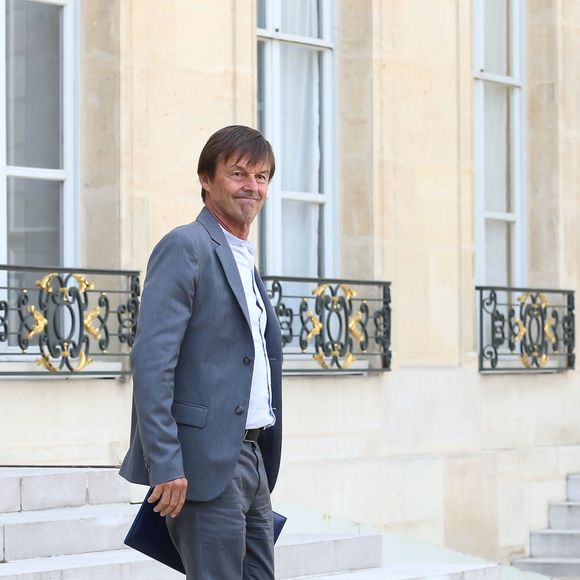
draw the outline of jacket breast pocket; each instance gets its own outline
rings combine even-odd
[[[206,424],[208,409],[207,407],[186,402],[180,401],[174,401],[172,408],[172,413],[174,418],[177,423],[192,426],[198,428],[203,428]]]

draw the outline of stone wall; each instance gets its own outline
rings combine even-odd
[[[345,273],[392,280],[394,371],[386,376],[286,380],[286,442],[283,470],[275,498],[305,503],[328,514],[361,521],[480,556],[505,561],[527,553],[530,530],[547,526],[547,502],[564,499],[565,474],[580,471],[580,424],[577,419],[580,381],[575,372],[557,375],[483,376],[477,372],[474,223],[473,94],[471,15],[470,2],[340,2],[338,65],[345,72],[339,76],[340,119],[343,222],[341,245]],[[574,3],[526,2],[526,125],[529,232],[529,284],[578,289],[579,250],[577,226],[580,208],[578,162],[578,68],[580,12]]]
[[[306,377],[285,380],[285,446],[282,471],[274,499],[299,503],[326,514],[364,522],[484,557],[506,561],[526,552],[529,531],[546,525],[547,502],[564,498],[565,474],[580,471],[579,377],[574,372],[558,375],[481,376],[477,370],[474,223],[473,99],[471,3],[460,0],[340,0],[337,5],[337,141],[341,216],[339,243],[341,275],[393,281],[393,372],[382,376]],[[197,156],[209,133],[229,123],[255,124],[256,48],[254,1],[124,0],[113,2],[83,2],[81,132],[83,265],[142,269],[155,242],[173,226],[192,220],[201,207],[196,171]],[[530,284],[578,289],[580,248],[578,239],[580,130],[579,66],[580,62],[580,7],[576,2],[526,1],[526,121]],[[3,381],[0,385],[4,413],[0,451],[3,463],[117,464],[128,441],[131,384],[120,381]]]

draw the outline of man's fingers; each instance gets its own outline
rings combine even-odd
[[[184,477],[179,479],[156,485],[149,499],[149,503],[157,503],[153,510],[163,516],[170,515],[174,517],[178,514],[182,507],[185,500],[185,494],[187,487],[187,481]]]
[[[185,502],[186,489],[184,486],[179,492],[177,497],[177,501],[175,509],[171,512],[170,517],[174,518],[179,514]]]
[[[160,515],[164,516],[168,515],[174,506],[175,500],[175,490],[173,485],[165,490],[161,500],[158,504],[160,508]]]
[[[149,497],[147,501],[149,502],[147,503],[154,503],[161,497],[162,489],[162,484],[161,484],[154,487],[153,491]]]

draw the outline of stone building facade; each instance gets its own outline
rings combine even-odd
[[[298,14],[289,14],[281,2],[246,0],[54,0],[4,0],[6,34],[20,3],[62,10],[62,29],[71,31],[62,66],[74,88],[62,114],[73,127],[69,143],[73,151],[66,179],[72,180],[74,253],[61,252],[62,262],[34,266],[141,270],[157,240],[170,228],[193,219],[201,207],[195,160],[210,133],[227,124],[260,125],[272,140],[280,164],[313,160],[283,149],[284,110],[281,104],[301,77],[322,88],[308,94],[316,115],[295,118],[313,124],[322,203],[309,191],[273,184],[269,205],[283,204],[254,233],[265,274],[295,275],[306,255],[264,259],[289,243],[271,224],[324,209],[325,223],[296,233],[320,260],[303,277],[391,281],[391,372],[301,373],[285,379],[285,443],[283,464],[274,499],[503,562],[527,553],[530,530],[546,526],[548,502],[563,499],[566,474],[580,471],[580,381],[567,356],[558,358],[549,339],[549,356],[558,369],[531,352],[528,369],[517,356],[510,372],[480,371],[481,339],[477,286],[502,287],[575,291],[580,285],[580,241],[578,236],[580,168],[580,4],[571,0],[495,0],[483,8],[481,0],[344,0],[301,1]],[[9,465],[118,465],[128,443],[131,385],[129,378],[58,377],[45,375],[1,378],[0,464]],[[316,58],[299,60],[297,47],[317,52]],[[299,34],[291,26],[309,26],[305,13],[319,24]],[[527,292],[512,289],[501,295],[515,300]],[[17,174],[10,159],[5,159],[6,178]],[[299,213],[285,212],[291,203],[304,203]],[[565,303],[560,316],[571,315]],[[550,330],[538,329],[545,341]]]

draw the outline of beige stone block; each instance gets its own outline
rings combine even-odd
[[[388,377],[385,385],[383,401],[384,424],[382,434],[382,450],[386,455],[405,454],[444,453],[463,452],[478,448],[480,443],[479,406],[479,389],[472,373],[458,369],[430,367],[416,368],[398,367],[396,376]]]
[[[558,449],[554,447],[532,447],[528,448],[516,448],[509,450],[502,450],[497,452],[497,467],[498,475],[502,480],[519,481],[537,481],[553,479],[558,472]]]
[[[108,379],[49,380],[19,381],[17,387],[13,381],[7,381],[0,384],[0,394],[3,403],[4,419],[0,426],[0,463],[12,465],[113,465],[119,462],[118,449],[128,447],[131,405],[130,383]],[[22,409],[26,409],[27,421],[21,421]]]
[[[567,475],[580,473],[580,446],[576,445],[560,447],[557,452],[558,454],[558,473],[560,477],[566,477]]]
[[[431,521],[422,521],[402,522],[392,525],[382,526],[382,531],[387,532],[394,532],[405,535],[418,541],[437,546],[446,546],[445,541],[444,528],[441,520],[433,520]]]
[[[307,462],[291,462],[285,455],[274,495],[275,500],[298,504],[330,516],[381,527],[443,519],[442,470],[440,459],[409,458],[386,461],[368,460],[342,460]]]
[[[92,268],[118,268],[120,264],[120,154],[120,103],[119,6],[117,0],[107,2],[100,0],[89,2],[85,0],[82,4],[81,16],[82,20],[80,43],[82,65],[80,111],[80,179],[81,263]],[[103,224],[106,224],[106,235],[103,235]]]
[[[456,3],[450,0],[443,0],[437,3],[423,2],[419,0],[396,0],[391,3],[391,10],[385,10],[385,17],[393,20],[392,30],[394,35],[393,42],[396,56],[409,64],[426,63],[430,66],[436,67],[449,66],[455,63],[456,56],[454,43],[449,42],[449,38],[455,38],[457,30],[457,18]]]
[[[456,199],[454,200],[436,198],[434,194],[430,200],[419,200],[420,193],[417,188],[415,203],[411,209],[414,214],[413,227],[409,230],[410,239],[420,242],[423,247],[444,246],[455,252],[458,245],[458,228],[457,219],[458,207],[456,186],[452,192]],[[420,185],[415,181],[417,187]]]
[[[393,325],[397,340],[394,344],[397,351],[397,360],[399,365],[436,363],[436,358],[431,356],[428,348],[417,349],[418,344],[425,344],[425,315],[417,305],[429,303],[428,257],[428,251],[415,242],[397,243],[397,272],[405,272],[405,276],[400,278],[394,277],[392,290],[393,304],[397,304],[397,310],[405,313],[405,318],[393,317]],[[404,264],[413,264],[413,268],[405,269]]]
[[[385,461],[381,473],[381,485],[382,495],[381,500],[378,505],[378,516],[381,526],[386,526],[399,524],[407,521],[406,514],[406,501],[407,501],[404,484],[405,478],[405,459],[402,458]]]
[[[444,205],[446,214],[448,212],[448,219],[455,220],[456,216],[452,212],[458,201],[458,194],[457,190],[458,182],[458,176],[457,167],[450,164],[418,164],[416,168],[415,182],[416,186],[416,196],[423,204],[433,200],[435,206],[429,206],[429,209],[433,209],[438,205]],[[437,221],[435,218],[429,221]]]
[[[284,383],[284,427],[286,436],[326,434],[331,433],[360,433],[362,426],[367,431],[379,430],[383,419],[380,414],[381,376],[338,376],[320,377],[286,377]]]
[[[341,262],[341,276],[347,278],[365,280],[374,279],[373,256],[374,258],[373,243],[371,236],[356,237],[350,236],[344,237],[340,260]]]
[[[485,454],[477,456],[449,458],[444,462],[445,520],[444,525],[445,545],[453,549],[491,559],[495,557],[498,540],[498,527],[497,516],[498,510],[496,460],[494,456]]]
[[[580,424],[577,420],[578,399],[580,392],[574,385],[577,379],[569,374],[551,375],[528,375],[524,381],[521,377],[507,376],[481,377],[483,387],[481,391],[482,403],[482,435],[489,448],[512,448],[538,446],[575,444],[580,438]]]
[[[429,250],[430,297],[429,303],[430,321],[430,340],[428,346],[433,355],[437,357],[439,364],[447,364],[452,365],[457,364],[459,356],[459,338],[458,334],[460,313],[457,307],[459,290],[458,285],[458,258],[456,248],[447,248],[433,246]],[[450,305],[446,308],[440,308],[444,304]]]
[[[441,459],[431,458],[406,457],[384,461],[381,472],[382,483],[381,484],[382,494],[379,499],[380,511],[380,525],[388,527],[399,523],[418,522],[443,519],[443,476]]]
[[[372,524],[376,522],[379,511],[377,505],[381,496],[380,464],[375,461],[334,461],[318,462],[315,470],[309,462],[289,463],[283,462],[273,498],[274,501],[293,503],[313,510],[327,516]]]
[[[549,504],[560,502],[566,500],[566,481],[563,477],[562,479],[555,479],[539,481],[531,481],[528,485],[528,509],[527,522],[529,530],[543,529],[548,527]],[[529,538],[522,544],[525,546],[529,546]]]
[[[337,516],[362,523],[376,524],[379,511],[376,506],[384,500],[385,491],[381,486],[381,473],[382,467],[381,463],[376,461],[369,461],[343,462],[341,473],[343,478],[341,494],[336,494],[333,504],[338,507]],[[328,481],[321,487],[331,489],[332,481]]]
[[[379,432],[370,432],[332,433],[321,435],[306,435],[299,437],[284,437],[284,456],[289,462],[298,461],[343,460],[377,457],[379,442]]]
[[[524,546],[528,540],[530,530],[528,526],[528,508],[529,502],[527,485],[524,481],[502,480],[498,479],[497,488],[497,525],[498,533],[497,540],[500,547],[519,545]]]

